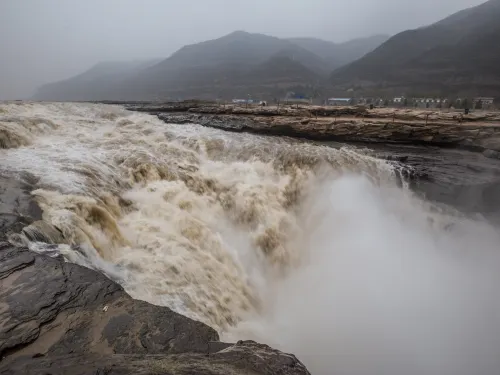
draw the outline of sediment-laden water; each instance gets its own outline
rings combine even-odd
[[[450,171],[445,162],[436,164],[444,170],[441,181],[435,174],[423,181],[417,195],[405,177],[417,167],[373,157],[381,151],[362,147],[321,145],[282,138],[230,133],[195,125],[167,125],[153,116],[131,112],[115,106],[63,103],[0,104],[0,174],[34,182],[37,188],[32,192],[43,211],[43,222],[37,222],[9,240],[52,255],[61,254],[69,261],[100,270],[123,285],[133,297],[168,307],[215,327],[226,340],[255,339],[296,354],[315,374],[497,374],[500,367],[500,235],[492,220],[478,212],[472,217],[455,195],[446,193],[445,205],[421,198],[454,182],[460,187],[463,170]],[[496,174],[496,166],[492,160],[488,174]]]

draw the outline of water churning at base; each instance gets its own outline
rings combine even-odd
[[[470,221],[414,197],[410,191],[399,187],[398,165],[369,157],[368,153],[348,147],[336,149],[286,139],[229,133],[193,125],[168,125],[149,115],[129,112],[114,106],[64,103],[27,103],[0,105],[0,172],[36,181],[35,196],[44,212],[43,221],[35,223],[10,240],[26,244],[36,251],[62,254],[70,261],[101,270],[122,284],[133,297],[164,305],[215,327],[229,339],[254,338],[295,353],[314,373],[369,374],[464,374],[469,373],[488,374],[500,365],[500,306],[495,288],[499,280],[498,234],[489,224]]]

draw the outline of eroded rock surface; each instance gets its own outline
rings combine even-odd
[[[371,110],[364,107],[287,106],[253,107],[244,107],[232,105],[204,105],[185,103],[156,104],[127,105],[128,110],[147,112],[156,115],[165,122],[178,124],[191,123],[232,131],[296,137],[318,140],[325,140],[347,142],[369,142],[414,144],[463,148],[478,151],[500,151],[500,113],[478,111],[466,115],[456,111],[434,111],[410,109],[376,108]]]
[[[435,120],[427,121],[416,118],[412,120],[364,117],[341,117],[337,118],[325,117],[300,117],[278,116],[228,115],[197,113],[166,114],[162,113],[157,116],[167,123],[193,123],[233,131],[306,138],[307,139],[355,142],[407,143],[412,144],[455,147],[471,149],[480,151],[489,150],[500,151],[500,121],[493,123],[470,122],[466,123],[452,122]]]
[[[306,368],[293,356],[253,342],[240,342],[234,345],[220,342],[217,332],[204,324],[185,317],[169,309],[133,299],[117,284],[98,272],[73,264],[67,263],[63,260],[33,253],[26,249],[14,247],[5,242],[0,244],[0,374],[275,374],[292,375],[308,374]]]
[[[19,232],[26,226],[42,218],[42,212],[30,194],[33,181],[26,175],[23,181],[12,178],[0,176],[0,241],[5,240],[9,234]]]

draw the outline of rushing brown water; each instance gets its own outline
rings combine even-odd
[[[232,133],[191,125],[167,125],[150,115],[128,112],[116,106],[63,103],[0,104],[0,173],[37,181],[36,199],[43,210],[43,222],[35,223],[9,240],[30,246],[33,251],[64,255],[67,260],[100,270],[121,283],[133,297],[169,307],[217,328],[226,339],[252,338],[295,353],[316,374],[496,374],[500,366],[499,236],[496,228],[481,217],[471,218],[448,206],[434,204],[414,194],[404,179],[405,165],[375,158],[376,150],[344,146],[332,147],[284,139]]]

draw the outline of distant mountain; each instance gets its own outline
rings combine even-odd
[[[112,93],[112,88],[141,71],[160,62],[162,59],[151,59],[153,60],[125,62],[102,62],[97,64],[83,73],[74,77],[61,81],[44,85],[40,87],[34,95],[33,99],[38,100],[66,100],[70,101],[91,100],[107,100]]]
[[[306,55],[305,58],[317,58],[291,42],[274,37],[261,34],[253,34],[242,31],[235,31],[235,32],[214,40],[210,40],[196,44],[184,46],[170,57],[159,64],[154,68],[161,69],[185,68],[217,66],[227,64],[255,65],[264,61],[281,51],[287,50],[291,52],[296,51]]]
[[[333,72],[331,81],[337,89],[353,89],[358,92],[391,92],[397,94],[405,93],[415,95],[500,95],[500,0],[491,0],[478,6],[461,11],[429,26],[403,32],[393,37],[370,53],[358,60]]]
[[[128,97],[146,99],[194,97],[210,97],[242,95],[257,94],[261,95],[265,92],[262,88],[275,83],[276,79],[271,73],[275,74],[280,70],[275,64],[281,57],[288,67],[292,64],[304,73],[299,76],[289,76],[282,85],[307,85],[315,83],[307,77],[323,76],[323,81],[327,81],[329,71],[328,64],[315,54],[286,40],[260,34],[253,34],[241,31],[237,31],[220,38],[184,47],[158,64],[142,71],[131,80],[123,84],[117,89]],[[266,66],[272,69],[264,75],[263,70]]]
[[[319,75],[311,70],[306,68],[304,65],[288,56],[280,54],[275,55],[248,72],[247,76],[249,81],[254,80],[261,82],[273,83],[294,82],[306,82],[313,83],[321,79]]]
[[[327,62],[331,71],[360,58],[373,50],[389,39],[389,36],[385,35],[376,35],[369,37],[356,39],[342,43],[335,43],[315,38],[295,38],[287,39],[290,41],[322,58],[326,62]]]
[[[182,47],[170,57],[164,60],[139,64],[125,63],[105,63],[97,65],[85,73],[67,80],[43,86],[33,98],[44,100],[147,100],[198,97],[227,97],[255,95],[268,98],[283,95],[291,89],[303,92],[318,92],[318,87],[328,85],[328,77],[333,68],[349,62],[376,47],[377,40],[382,43],[382,37],[375,37],[339,44],[313,39],[302,38],[287,40],[265,35],[237,31],[220,38]],[[328,45],[328,50],[321,48],[321,44]]]

